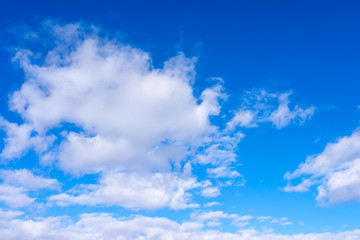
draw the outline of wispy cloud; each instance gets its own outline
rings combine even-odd
[[[263,89],[261,90],[256,90],[248,91],[244,94],[241,107],[235,113],[232,119],[227,124],[227,128],[231,130],[238,126],[247,128],[252,127],[257,127],[259,123],[266,122],[271,122],[276,128],[280,129],[292,123],[296,123],[301,124],[308,119],[314,114],[315,109],[314,105],[304,109],[296,105],[290,110],[289,103],[290,105],[289,97],[292,93],[292,91],[281,93],[270,93]]]

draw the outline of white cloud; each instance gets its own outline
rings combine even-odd
[[[21,207],[28,206],[34,203],[36,199],[32,197],[28,196],[29,192],[35,192],[41,189],[58,189],[59,185],[58,181],[54,179],[51,179],[38,176],[35,175],[28,170],[24,169],[20,169],[18,170],[2,170],[0,173],[0,178],[4,180],[2,182],[0,185],[0,201],[11,207]]]
[[[216,132],[216,128],[209,121],[210,115],[218,115],[220,111],[219,98],[225,97],[222,86],[217,84],[204,90],[198,98],[194,97],[192,85],[195,75],[194,65],[195,59],[188,59],[181,53],[165,62],[163,68],[154,68],[148,53],[116,41],[98,37],[96,33],[85,34],[84,26],[77,24],[70,24],[65,26],[53,25],[48,26],[57,44],[55,48],[44,53],[44,62],[37,65],[34,60],[35,55],[28,50],[18,51],[14,59],[19,62],[25,72],[27,78],[20,90],[14,92],[10,99],[10,109],[20,114],[26,123],[17,127],[18,134],[8,138],[3,155],[9,158],[23,154],[30,148],[41,148],[42,162],[52,164],[52,160],[56,160],[59,167],[68,172],[78,175],[103,171],[121,166],[125,168],[140,168],[158,170],[169,168],[170,162],[177,162],[183,159],[189,147],[199,146],[208,135]],[[56,136],[59,142],[52,151],[45,151],[55,137],[48,134],[49,130],[60,130],[64,124],[73,124],[77,130],[64,132]],[[51,137],[46,143],[32,142],[31,134],[43,138]],[[11,124],[2,124],[9,135],[13,130]],[[16,147],[12,142],[17,142]]]
[[[28,190],[22,187],[17,187],[1,184],[0,185],[0,201],[11,207],[16,208],[21,207],[28,206],[34,203],[35,199],[28,196],[27,194]]]
[[[24,214],[24,212],[18,211],[5,211],[2,209],[0,209],[0,220],[7,220],[15,218],[20,216]]]
[[[282,128],[292,123],[296,123],[301,124],[312,116],[316,108],[312,106],[305,109],[301,108],[297,105],[291,110],[289,106],[290,103],[289,98],[292,92],[278,93],[269,93],[264,90],[258,91],[255,90],[246,92],[243,99],[243,103],[240,109],[236,111],[234,116],[227,124],[227,129],[232,130],[238,126],[243,127],[257,127],[259,122],[270,122],[278,129]]]
[[[0,155],[1,158],[7,160],[21,157],[30,149],[34,149],[36,152],[41,153],[47,149],[51,145],[54,140],[54,135],[45,136],[41,136],[37,134],[33,135],[34,132],[29,124],[25,124],[19,125],[14,123],[10,123],[0,116],[0,129],[6,130],[6,138],[4,139],[6,147],[3,150]]]
[[[271,223],[277,223],[283,226],[289,225],[293,225],[293,223],[289,221],[288,220],[286,217],[283,217],[279,219],[273,218],[271,221]]]
[[[205,212],[194,212],[196,213],[192,214],[192,218],[198,221],[207,221],[212,220],[212,221],[221,219],[232,218],[237,218],[238,216],[239,215],[225,213],[222,211],[209,211]]]
[[[174,209],[182,209],[192,207],[198,207],[198,205],[190,202],[191,196],[187,191],[202,186],[193,178],[185,178],[174,174],[176,173],[155,173],[147,175],[113,172],[115,173],[108,173],[100,179],[99,184],[89,185],[82,185],[73,189],[66,193],[50,196],[48,200],[62,206],[66,206],[71,204],[90,205],[115,205],[133,209],[155,209],[164,207],[168,207]]]
[[[198,206],[188,202],[190,194],[186,191],[202,186],[196,179],[191,177],[191,171],[184,176],[183,162],[193,158],[198,152],[199,147],[209,146],[220,133],[218,128],[210,122],[210,117],[219,115],[221,106],[218,101],[227,98],[220,81],[203,90],[198,97],[194,97],[195,63],[197,58],[188,58],[182,53],[164,62],[163,67],[155,68],[148,53],[129,45],[103,37],[92,27],[76,24],[59,25],[50,21],[44,24],[46,32],[41,34],[56,45],[51,49],[42,49],[42,53],[27,49],[18,50],[13,60],[19,64],[25,73],[25,80],[20,89],[12,93],[9,101],[10,109],[20,115],[23,120],[22,124],[10,123],[1,117],[0,126],[6,133],[5,146],[1,154],[2,158],[9,159],[22,157],[31,149],[35,149],[42,165],[54,166],[76,177],[86,174],[98,173],[102,176],[98,184],[84,185],[81,193],[66,192],[49,198],[60,204],[118,205],[128,208],[140,208],[153,209],[161,207],[169,207],[174,209]],[[203,194],[214,196],[221,193],[209,188]],[[29,188],[24,186],[17,191],[24,194]],[[29,197],[27,204],[35,200]]]
[[[55,179],[50,179],[35,175],[33,173],[26,169],[19,169],[15,170],[4,170],[0,171],[0,178],[3,179],[3,184],[15,186],[24,187],[27,189],[32,190],[49,188],[47,189],[55,189],[59,188],[59,184],[57,180]]]
[[[241,174],[234,170],[231,170],[229,167],[225,166],[218,166],[220,167],[212,168],[208,168],[207,170],[207,174],[208,172],[210,176],[211,175],[217,178],[225,178],[223,177],[229,178],[240,177],[241,175]]]
[[[201,195],[205,197],[215,197],[220,195],[221,193],[220,194],[220,189],[217,187],[208,187],[204,188],[201,192]]]
[[[211,207],[221,205],[221,203],[217,202],[209,202],[205,204],[204,207]]]
[[[258,219],[256,220],[263,221],[270,220],[273,218],[270,216],[260,216],[256,218]]]
[[[256,218],[259,222],[263,222],[276,223],[282,226],[293,225],[292,221],[291,223],[286,217],[279,218],[281,219],[274,218],[270,216],[260,216]]]
[[[284,176],[289,181],[296,178],[302,177],[300,184],[293,186],[290,181],[284,189],[286,191],[300,191],[298,192],[308,191],[311,186],[317,185],[318,194],[316,198],[319,204],[332,204],[344,201],[353,200],[360,200],[360,130],[355,130],[352,135],[341,138],[336,142],[327,144],[327,145],[322,153],[315,155],[309,156],[304,163],[300,164],[298,168],[292,173],[288,173]]]
[[[290,94],[291,93],[283,93],[278,96],[279,101],[279,105],[277,109],[271,113],[271,114],[269,118],[272,123],[279,129],[288,125],[289,124],[293,121],[298,121],[301,125],[305,120],[309,119],[313,115],[315,108],[312,106],[306,109],[305,110],[297,106],[296,105],[292,111],[289,108],[289,102],[288,98]]]
[[[254,217],[250,215],[243,215],[243,216],[236,214],[229,214],[222,211],[206,211],[200,212],[202,211],[198,211],[191,214],[191,217],[193,221],[206,223],[207,226],[212,227],[218,227],[222,225],[222,224],[221,220],[228,219],[232,220],[232,225],[234,225],[240,228],[242,228],[249,224],[249,221]]]
[[[243,229],[236,234],[232,233],[223,232],[216,230],[203,230],[204,225],[200,222],[185,222],[181,224],[166,218],[138,216],[126,219],[113,217],[107,214],[83,214],[78,221],[73,223],[65,217],[52,217],[35,220],[25,220],[15,219],[4,222],[0,220],[0,234],[4,240],[33,240],[37,239],[58,240],[62,239],[75,240],[81,239],[82,240],[98,239],[109,240],[115,239],[128,240],[169,240],[167,239],[180,240],[186,239],[193,240],[286,240],[329,240],[360,239],[360,230],[335,233],[327,233],[284,235],[268,232],[259,232],[253,229]]]
[[[285,217],[278,218],[274,218],[270,216],[262,216],[246,215],[232,214],[221,211],[203,211],[197,210],[191,214],[191,219],[196,222],[206,223],[207,226],[216,227],[220,226],[223,224],[222,220],[231,220],[231,225],[238,227],[238,233],[243,231],[248,232],[248,230],[254,229],[255,231],[255,226],[260,226],[264,225],[261,229],[268,228],[269,224],[276,224],[284,227],[290,225],[294,224]]]
[[[237,157],[236,150],[238,145],[240,141],[244,136],[240,131],[234,134],[221,132],[211,137],[207,146],[196,154],[194,160],[195,163],[205,165],[209,164],[216,167],[212,168],[208,168],[207,171],[209,177],[220,178],[233,178],[242,177],[242,175],[233,169],[232,163],[233,164],[237,162]]]
[[[287,184],[283,189],[285,192],[305,192],[309,191],[310,187],[314,185],[317,181],[311,178],[302,178],[301,182],[299,184],[295,185],[292,185],[289,181]]]
[[[238,110],[235,115],[227,124],[228,129],[233,129],[237,126],[244,127],[256,127],[258,126],[255,121],[256,121],[255,118],[257,113],[255,111],[251,110]]]

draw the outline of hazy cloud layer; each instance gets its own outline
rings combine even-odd
[[[83,214],[77,222],[71,222],[67,217],[56,217],[40,219],[35,221],[31,220],[12,219],[4,222],[0,221],[0,234],[4,240],[28,240],[37,239],[58,240],[62,239],[75,240],[84,240],[97,239],[110,240],[114,239],[129,240],[163,240],[173,239],[178,240],[188,239],[195,240],[294,240],[327,240],[360,239],[360,230],[344,232],[334,234],[330,233],[284,235],[272,233],[260,232],[253,229],[243,229],[236,233],[227,233],[216,230],[204,230],[204,223],[195,221],[185,222],[180,224],[166,218],[137,216],[127,219],[114,217],[108,214]],[[210,214],[219,218],[234,218],[239,217],[216,212]],[[203,215],[197,217],[207,218],[207,216]]]

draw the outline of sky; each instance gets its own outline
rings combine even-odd
[[[0,6],[0,225],[0,239],[119,239],[265,240],[325,240],[360,239],[360,114],[359,3],[355,1],[259,1],[139,1],[103,1],[83,0],[35,1],[1,1]]]

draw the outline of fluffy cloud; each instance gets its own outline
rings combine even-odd
[[[46,22],[42,43],[50,42],[55,44],[46,45],[39,51],[26,49],[18,50],[13,60],[19,63],[25,74],[25,80],[20,89],[12,93],[9,101],[10,109],[20,115],[23,120],[22,124],[11,123],[4,119],[0,118],[0,126],[6,133],[5,146],[1,154],[2,159],[20,158],[33,148],[37,154],[43,166],[54,166],[76,177],[88,174],[101,174],[100,183],[92,185],[84,185],[80,193],[67,192],[49,198],[59,204],[119,205],[128,208],[141,208],[152,209],[166,206],[174,209],[190,207],[188,190],[201,186],[195,178],[182,176],[184,162],[198,154],[199,147],[212,145],[215,137],[220,134],[218,128],[210,122],[210,117],[220,114],[220,100],[226,97],[223,87],[218,83],[205,89],[195,98],[192,85],[196,74],[194,67],[196,58],[187,58],[181,53],[165,62],[161,68],[155,68],[148,53],[134,47],[103,37],[91,27],[78,24],[57,25],[51,22]],[[202,195],[214,196],[220,193],[209,188]],[[27,190],[11,188],[25,199]],[[9,191],[6,185],[3,190],[4,194]],[[27,198],[27,205],[35,200]],[[151,202],[148,196],[153,196]]]
[[[11,159],[18,158],[26,154],[29,149],[34,149],[37,153],[41,153],[47,149],[52,143],[55,139],[54,135],[45,136],[41,136],[35,133],[32,128],[29,124],[25,124],[19,125],[15,123],[10,123],[0,116],[0,128],[7,132],[6,133],[5,143],[6,147],[2,151],[0,155],[1,159],[5,159],[7,160]]]
[[[202,196],[207,197],[215,197],[221,194],[220,191],[221,190],[217,187],[207,187],[203,189],[201,193]]]
[[[49,189],[56,189],[60,186],[59,185],[58,181],[55,179],[50,179],[35,175],[33,173],[26,169],[20,169],[16,170],[4,170],[0,171],[0,176],[3,180],[2,184],[23,187],[30,190],[44,189],[48,188]]]
[[[360,239],[360,230],[344,232],[334,234],[330,233],[308,234],[284,235],[273,233],[264,233],[249,229],[241,231],[238,233],[228,233],[215,230],[203,230],[204,225],[200,222],[185,222],[181,224],[166,218],[154,218],[142,216],[137,216],[127,219],[121,218],[117,218],[107,214],[83,214],[77,222],[72,222],[65,217],[52,217],[35,220],[28,220],[14,219],[4,222],[0,220],[0,234],[4,240],[22,240],[43,239],[52,240],[69,239],[67,240],[79,239],[83,240],[98,239],[108,240],[112,239],[127,240],[163,240],[167,239],[180,240],[186,239],[195,240],[275,240],[329,240]],[[224,217],[220,213],[219,217]]]
[[[28,190],[24,188],[20,187],[15,187],[1,184],[0,187],[0,201],[5,203],[7,205],[14,208],[22,207],[31,205],[35,202],[35,198],[29,197],[27,194]]]
[[[50,189],[54,190],[59,188],[59,182],[55,179],[50,179],[35,175],[28,170],[24,169],[20,169],[18,170],[2,170],[0,173],[0,178],[4,180],[2,182],[0,185],[0,201],[12,207],[19,207],[28,206],[34,203],[36,199],[32,197],[28,196],[29,192],[35,192],[42,189]]]
[[[121,173],[115,173],[107,174],[101,178],[99,184],[89,185],[82,185],[71,190],[67,193],[62,193],[58,195],[49,196],[49,200],[61,206],[73,204],[88,205],[115,205],[133,209],[155,209],[164,207],[168,207],[174,209],[182,209],[190,207],[199,207],[195,204],[189,203],[191,195],[185,191],[200,187],[194,178],[187,178],[182,176],[178,176],[173,173],[156,173],[148,175],[142,175],[133,173],[129,174]]]
[[[42,162],[51,164],[53,159],[58,161],[58,166],[64,170],[73,174],[83,174],[104,171],[109,168],[140,168],[156,170],[170,169],[170,162],[180,161],[189,147],[199,145],[207,135],[217,130],[209,121],[209,116],[219,114],[220,108],[218,99],[223,97],[222,86],[218,85],[205,89],[198,98],[194,97],[192,85],[195,76],[194,65],[195,59],[190,59],[181,54],[166,61],[163,68],[153,68],[149,54],[138,49],[115,41],[100,37],[94,33],[86,33],[86,28],[78,24],[70,24],[65,26],[51,25],[51,38],[58,44],[42,55],[43,60],[39,65],[38,55],[28,50],[18,50],[14,60],[19,62],[25,72],[26,80],[19,90],[14,92],[10,99],[10,109],[20,114],[26,123],[19,126],[10,123],[2,124],[8,135],[2,155],[8,158],[24,154],[29,148],[39,148],[42,156]],[[55,129],[61,130],[65,123],[75,127],[56,136],[59,142],[54,149],[46,149],[56,137],[48,133]],[[46,140],[33,140],[33,135]]]
[[[344,201],[353,200],[360,200],[360,130],[355,130],[352,135],[341,138],[336,143],[330,143],[327,145],[322,153],[308,157],[304,163],[300,164],[298,168],[292,173],[288,173],[284,176],[289,181],[296,178],[302,177],[301,182],[295,186],[290,183],[283,189],[286,191],[300,191],[298,192],[308,191],[311,186],[317,185],[318,194],[316,198],[319,204],[332,204]]]
[[[264,90],[255,90],[246,92],[243,99],[243,103],[240,109],[236,111],[234,116],[227,124],[227,128],[231,130],[238,126],[243,127],[257,127],[260,122],[270,122],[278,129],[282,128],[292,123],[302,123],[313,115],[315,108],[312,106],[304,109],[296,105],[291,111],[289,105],[290,104],[289,97],[292,92],[278,93],[269,93]]]

